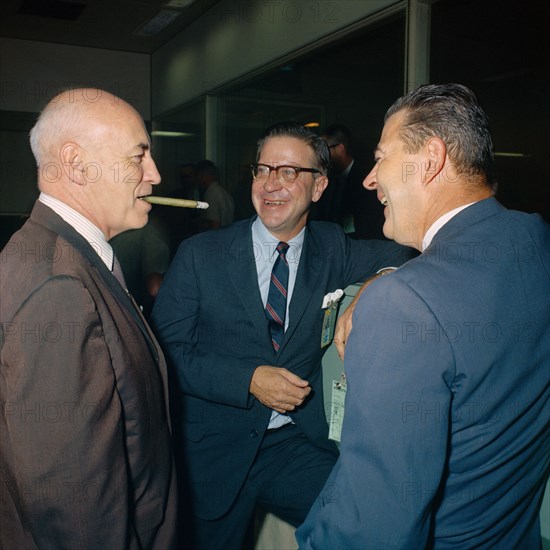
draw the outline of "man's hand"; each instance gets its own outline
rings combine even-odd
[[[352,301],[343,313],[338,317],[333,339],[336,349],[341,359],[344,360],[345,350],[345,346],[349,335],[352,329],[352,317],[357,301],[364,290],[375,280],[382,276],[395,271],[395,268],[387,268],[374,275],[367,280],[360,289]]]
[[[262,404],[280,413],[285,413],[293,410],[302,403],[312,390],[308,383],[286,369],[272,366],[262,365],[257,367],[252,376],[250,387],[250,393],[256,397]]]
[[[342,314],[338,318],[334,334],[333,342],[334,342],[338,354],[343,362],[344,358],[346,341],[352,328],[352,317],[359,294],[358,294]],[[361,292],[364,287],[362,287]]]

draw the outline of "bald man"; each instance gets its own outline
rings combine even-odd
[[[175,483],[166,398],[166,364],[154,337],[128,292],[108,240],[126,230],[146,225],[150,206],[144,199],[161,179],[151,155],[150,140],[140,115],[124,101],[102,90],[78,89],[59,94],[45,108],[31,132],[31,146],[37,162],[40,195],[26,224],[13,236],[0,255],[0,403],[0,548],[41,548],[136,548],[167,549],[175,547]]]

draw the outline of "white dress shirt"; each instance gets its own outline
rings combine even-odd
[[[436,220],[430,227],[426,233],[423,239],[422,244],[422,253],[430,245],[436,233],[449,221],[460,212],[476,202],[473,202],[456,208],[448,212]]]
[[[107,241],[105,236],[101,230],[81,214],[61,201],[43,192],[41,192],[38,200],[50,208],[60,216],[63,220],[74,228],[92,247],[111,272],[113,267],[114,253],[112,248]]]
[[[252,236],[259,287],[264,309],[267,303],[272,269],[278,254],[276,248],[280,241],[270,233],[258,216],[252,225]],[[286,256],[289,267],[289,276],[285,320],[285,331],[289,323],[289,307],[294,289],[305,232],[305,226],[299,234],[287,242],[289,246]],[[268,427],[268,429],[278,428],[292,421],[288,415],[279,413],[273,410]]]

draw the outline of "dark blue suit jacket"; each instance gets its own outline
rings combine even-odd
[[[550,228],[537,216],[507,210],[492,198],[467,207],[441,228],[426,251],[394,273],[375,281],[358,302],[346,351],[345,370],[349,381],[340,457],[318,500],[297,535],[301,548],[328,549],[377,548],[482,548],[525,549],[540,548],[539,511],[550,462]]]
[[[338,225],[324,222],[311,222],[307,227],[295,285],[289,309],[289,323],[278,354],[274,352],[258,284],[250,219],[226,228],[198,235],[183,242],[164,281],[153,311],[153,321],[180,388],[181,417],[175,419],[183,435],[184,470],[192,486],[194,513],[206,519],[218,518],[229,509],[244,481],[257,452],[272,412],[249,393],[250,380],[257,365],[272,365],[286,368],[310,383],[313,391],[306,402],[290,415],[297,425],[316,445],[337,449],[327,438],[328,432],[324,408],[321,363],[324,351],[320,346],[323,315],[322,304],[324,295],[367,277],[381,267],[403,263],[411,254],[397,244],[381,241],[353,241],[347,238]]]

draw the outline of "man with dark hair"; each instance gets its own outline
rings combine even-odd
[[[327,311],[324,297],[372,274],[382,267],[404,263],[408,256],[404,248],[386,241],[351,241],[335,223],[307,222],[310,204],[320,198],[326,186],[329,155],[327,144],[310,130],[297,123],[283,123],[270,128],[258,143],[257,163],[252,165],[252,199],[258,215],[225,228],[195,236],[183,242],[165,279],[154,308],[153,318],[161,341],[169,357],[181,411],[173,414],[181,435],[179,464],[191,487],[182,521],[192,522],[186,532],[192,539],[192,548],[242,549],[255,507],[259,505],[296,526],[302,522],[336,460],[337,448],[329,438],[324,408],[321,361],[325,348],[321,346],[322,324]]]
[[[369,170],[361,160],[356,157],[351,133],[347,127],[339,124],[334,124],[326,128],[323,137],[329,146],[331,165],[327,189],[312,212],[312,219],[317,219],[336,222],[355,238],[373,238],[384,239],[382,228],[384,222],[383,209],[373,194],[369,193],[363,186],[363,181]]]
[[[201,211],[200,209],[180,208],[176,208],[166,205],[156,205],[152,213],[154,222],[159,221],[158,225],[165,225],[167,229],[169,246],[170,246],[170,260],[173,258],[181,241],[197,231],[198,221]],[[182,164],[178,168],[178,177],[179,185],[166,195],[167,196],[180,199],[200,200],[200,193],[194,163],[187,162]]]
[[[228,192],[219,182],[219,171],[216,165],[210,160],[202,160],[195,165],[195,175],[204,201],[208,203],[209,208],[201,212],[201,216],[197,221],[199,226],[198,230],[203,231],[209,229],[216,229],[228,225],[233,222],[234,214],[234,202],[232,197]]]
[[[550,466],[550,377],[550,228],[539,216],[507,210],[495,200],[492,145],[487,118],[472,91],[462,85],[426,85],[398,100],[387,112],[383,132],[375,153],[376,164],[364,182],[385,207],[384,233],[399,243],[412,245],[423,253],[399,269],[373,282],[357,301],[345,356],[348,394],[338,463],[303,526],[296,532],[301,549],[364,548],[540,548],[539,511]]]

